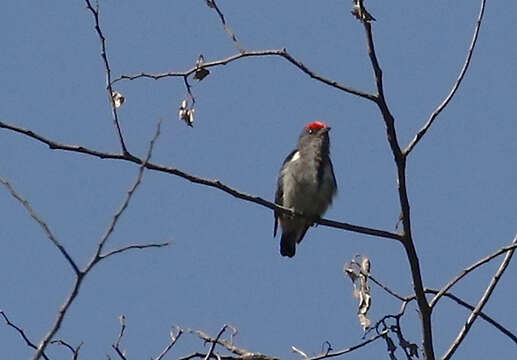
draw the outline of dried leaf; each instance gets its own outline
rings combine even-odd
[[[358,315],[360,324],[364,330],[368,329],[371,324],[371,320],[366,317],[371,304],[370,287],[368,283],[368,275],[370,271],[371,263],[367,257],[361,256],[356,256],[356,258],[345,264],[344,271],[352,281],[354,287],[353,296],[358,299]]]
[[[208,70],[204,68],[200,68],[196,70],[194,74],[194,79],[195,79],[199,81],[203,80],[204,78],[210,74],[209,70]]]
[[[203,67],[204,62],[204,58],[202,54],[200,54],[196,62],[196,70],[194,75],[194,79],[200,81],[210,74],[209,70]]]
[[[195,109],[193,108],[189,108],[189,106],[188,102],[185,98],[180,105],[179,112],[179,120],[181,120],[185,122],[188,126],[193,127]]]
[[[125,97],[120,93],[116,91],[112,91],[112,100],[115,107],[115,108],[119,108],[125,101]]]
[[[189,110],[187,116],[188,114],[188,122],[187,124],[192,127],[194,122],[194,114],[195,110],[194,108]]]
[[[354,5],[351,11],[352,14],[358,19],[362,21],[367,22],[376,21],[376,20],[365,8],[363,2],[363,0],[354,0]]]
[[[371,324],[371,320],[366,317],[366,316],[362,314],[358,314],[359,321],[361,326],[362,326],[363,330],[365,330],[369,328]]]
[[[364,257],[361,263],[361,268],[364,273],[369,274],[370,270],[370,265],[371,267],[370,260],[368,258]]]

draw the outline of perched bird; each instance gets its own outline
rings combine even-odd
[[[276,236],[278,224],[282,226],[282,235],[280,245],[280,252],[282,256],[294,257],[296,249],[296,244],[301,242],[306,232],[316,219],[322,216],[327,209],[337,191],[336,181],[331,160],[329,154],[329,133],[330,127],[321,122],[312,122],[305,126],[299,138],[297,148],[290,153],[284,161],[279,173],[275,199],[275,203],[281,206],[293,209],[309,217],[305,218],[297,216],[284,215],[277,211],[275,213],[274,236]]]

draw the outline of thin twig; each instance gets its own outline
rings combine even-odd
[[[113,345],[112,343],[112,347],[122,360],[127,360],[125,356],[125,352],[120,349],[120,343],[125,332],[126,326],[125,319],[125,315],[121,315],[119,319],[120,320],[121,328],[117,340]]]
[[[332,352],[326,352],[326,353],[311,357],[307,358],[307,360],[319,360],[334,357],[340,356],[358,349],[365,346],[374,341],[386,335],[389,332],[386,330],[358,344],[338,351]]]
[[[308,357],[308,355],[304,352],[293,345],[292,347],[291,345],[291,350],[295,353],[296,353],[300,355],[304,358],[307,359]]]
[[[507,252],[497,271],[491,280],[483,295],[476,306],[467,319],[465,324],[459,332],[456,338],[442,358],[442,360],[449,360],[463,341],[482,310],[491,296],[498,282],[508,266],[516,249],[513,249]],[[513,244],[517,243],[517,234],[514,239]]]
[[[278,56],[285,59],[306,74],[312,78],[329,86],[340,90],[372,101],[376,101],[376,96],[350,87],[339,83],[338,82],[324,77],[311,70],[300,61],[295,58],[285,49],[266,50],[246,51],[233,55],[224,59],[203,63],[203,68],[207,68],[225,65],[232,62],[243,58],[254,57]],[[198,66],[192,68],[183,72],[170,72],[155,74],[143,73],[132,75],[123,75],[113,80],[112,84],[122,80],[133,80],[141,78],[147,78],[156,80],[168,77],[183,77],[188,76],[194,73],[198,70]]]
[[[284,214],[303,216],[303,214],[295,212],[293,210],[279,206],[260,197],[244,193],[236,189],[222,183],[218,180],[213,180],[192,175],[176,168],[145,161],[130,154],[118,154],[98,151],[77,145],[62,144],[47,138],[28,129],[25,129],[12,125],[0,121],[0,128],[5,128],[37,140],[49,146],[50,149],[74,152],[105,159],[119,160],[132,162],[140,165],[145,164],[146,169],[171,174],[183,178],[193,183],[203,185],[221,190],[239,199],[257,204]],[[371,228],[325,219],[317,219],[314,223],[330,227],[373,236],[401,241],[402,237],[400,234],[390,232],[378,229]]]
[[[106,88],[108,95],[109,100],[111,107],[113,120],[122,149],[124,155],[129,153],[126,147],[123,137],[119,121],[118,116],[117,110],[113,100],[113,96],[114,92],[112,88],[111,69],[109,64],[108,57],[106,49],[106,39],[102,31],[100,26],[99,13],[99,8],[94,8],[89,0],[85,0],[87,8],[92,14],[94,18],[95,24],[95,29],[99,38],[101,45],[101,58],[103,59],[106,75]]]
[[[160,134],[161,125],[161,121],[158,122],[156,131],[153,137],[150,142],[148,151],[145,159],[140,166],[137,177],[132,187],[128,191],[125,199],[118,210],[114,215],[110,224],[105,232],[101,238],[97,247],[96,257],[100,257],[104,246],[109,238],[113,232],[117,223],[118,223],[120,217],[127,208],[131,200],[134,193],[140,184],[142,180],[145,167],[151,157],[153,148],[156,140]]]
[[[10,321],[4,311],[0,311],[0,314],[4,319],[7,325],[15,329],[20,335],[29,347],[34,348],[32,349],[37,349],[37,346],[28,338],[23,329],[22,329]],[[45,360],[49,360],[49,359],[45,353],[43,351],[42,356]]]
[[[113,250],[107,252],[99,256],[100,259],[104,259],[110,256],[124,252],[129,250],[138,249],[158,248],[163,247],[170,245],[170,242],[164,242],[166,243],[162,243],[140,244],[135,244],[126,246]]]
[[[27,200],[21,196],[7,180],[0,176],[0,182],[8,189],[12,196],[18,200],[24,207],[28,212],[31,217],[38,223],[52,243],[54,244],[64,257],[73,269],[77,276],[80,272],[80,271],[77,265],[68,252],[61,243],[54,235],[47,224],[41,218],[35,211]]]
[[[76,347],[75,348],[71,345],[64,341],[60,339],[55,339],[57,340],[53,340],[49,343],[60,345],[65,347],[71,351],[73,355],[73,360],[77,360],[79,356],[79,352],[83,344],[82,342]]]
[[[218,333],[216,337],[212,342],[208,353],[206,355],[204,359],[205,360],[209,360],[212,356],[214,353],[215,348],[224,332],[228,329],[228,325],[224,325]]]
[[[103,247],[113,230],[120,216],[127,207],[132,196],[138,186],[141,182],[144,168],[151,156],[154,144],[160,133],[160,121],[157,126],[156,132],[150,142],[148,152],[145,159],[141,164],[135,182],[128,192],[128,194],[122,204],[121,208],[116,213],[108,229],[100,240],[95,253],[92,257],[90,261],[83,270],[78,272],[70,293],[64,303],[59,310],[53,325],[46,335],[42,339],[38,348],[31,360],[38,360],[59,329],[65,316],[78,294],[81,286],[84,279],[96,264],[108,256],[102,256],[101,252]],[[160,244],[149,244],[147,245],[142,245],[142,248],[155,247],[160,247],[164,245]],[[112,255],[123,251],[119,251],[115,250]],[[132,245],[127,248],[135,248],[135,245]]]
[[[232,41],[232,42],[236,48],[240,53],[244,53],[244,50],[237,39],[236,35],[235,34],[227,23],[225,19],[225,17],[222,12],[217,5],[215,0],[205,0],[206,3],[208,7],[213,8],[217,13],[220,19],[224,29]]]
[[[70,293],[64,303],[59,310],[53,325],[46,335],[44,336],[32,358],[32,360],[38,360],[42,355],[48,345],[61,326],[63,319],[69,308],[77,296],[79,292],[82,281],[86,273],[81,272],[77,275],[73,285]]]
[[[206,356],[206,354],[198,352],[195,352],[188,355],[179,358],[176,360],[188,360],[196,358],[200,358],[204,359]],[[244,360],[237,357],[235,357],[228,355],[217,355],[219,356],[212,355],[211,358],[213,358],[217,360]],[[266,359],[264,359],[260,358],[255,360],[276,360],[278,359],[272,359],[264,358]],[[246,360],[254,360],[254,358],[250,357],[249,359],[247,358]]]
[[[428,130],[436,118],[449,103],[457,91],[468,69],[477,41],[484,13],[486,2],[486,0],[481,0],[481,4],[473,35],[464,64],[456,80],[447,96],[445,98],[432,113],[427,121],[420,131],[414,137],[404,151],[405,154],[409,154],[415,146],[425,134]]]
[[[365,272],[360,266],[358,268],[361,274],[372,280],[373,284],[374,283],[381,288],[387,293],[401,301],[407,301],[407,297],[405,297],[397,293],[377,279],[370,273]]]
[[[190,332],[197,335],[201,339],[209,343],[216,343],[224,347],[225,349],[234,354],[243,357],[253,353],[242,348],[236,346],[232,343],[223,339],[217,338],[212,337],[202,331],[198,330],[191,330]],[[235,334],[235,329],[232,327],[232,328]]]
[[[479,316],[507,336],[517,345],[517,336],[507,329],[502,325],[492,318],[483,312],[479,312]],[[443,296],[451,299],[460,305],[472,311],[476,308],[457,296],[449,292],[443,294]],[[440,291],[436,289],[427,289],[426,287],[425,292],[431,294],[436,294]]]
[[[479,316],[485,320],[499,330],[517,344],[517,336],[507,329],[502,325],[492,318],[486,314],[480,311]],[[447,292],[442,295],[453,300],[460,305],[472,311],[475,307],[459,297],[449,292]],[[416,295],[410,295],[405,298],[402,304],[403,308],[410,302],[416,300]],[[438,294],[441,290],[425,288],[424,290],[426,294]]]
[[[430,302],[431,308],[435,306],[442,296],[447,292],[461,279],[472,271],[485,264],[502,254],[510,251],[514,251],[517,247],[517,243],[515,241],[517,238],[517,233],[515,237],[510,245],[506,246],[487,256],[481,259],[469,266],[463,270],[455,277],[446,284],[437,294]]]
[[[409,199],[408,196],[406,182],[406,156],[401,150],[397,137],[394,118],[391,113],[387,104],[384,94],[382,70],[379,64],[374,45],[371,22],[366,20],[361,20],[365,30],[368,54],[372,65],[378,93],[375,100],[383,117],[386,128],[387,139],[392,151],[397,170],[397,177],[399,200],[402,213],[402,221],[404,232],[402,241],[410,265],[414,288],[421,317],[424,353],[427,360],[435,360],[432,336],[431,315],[431,310],[425,296],[422,276],[418,257],[412,236]]]
[[[169,335],[171,340],[169,343],[161,353],[152,360],[162,360],[164,357],[172,348],[176,343],[180,337],[183,333],[183,329],[179,328],[180,327],[175,327],[175,329],[171,330]],[[174,334],[174,330],[176,330],[176,334]]]

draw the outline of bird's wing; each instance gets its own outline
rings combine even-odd
[[[292,159],[294,155],[297,151],[297,149],[294,149],[285,159],[279,172],[277,183],[277,187],[275,195],[275,203],[281,206],[283,206],[283,177],[282,170],[288,162]],[[274,220],[275,218],[274,227],[274,232],[273,234],[275,238],[276,236],[278,224],[278,218],[280,215],[276,210],[274,213]]]
[[[336,178],[334,172],[333,165],[331,160],[329,156],[328,161],[329,161],[329,165],[332,176],[335,186],[335,192],[337,192],[338,188]]]

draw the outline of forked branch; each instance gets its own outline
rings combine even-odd
[[[431,114],[426,123],[410,142],[404,151],[405,154],[409,154],[426,133],[436,118],[450,102],[456,93],[469,67],[477,41],[484,13],[486,2],[486,0],[482,0],[472,39],[468,50],[466,58],[457,78],[450,91],[444,99]]]

